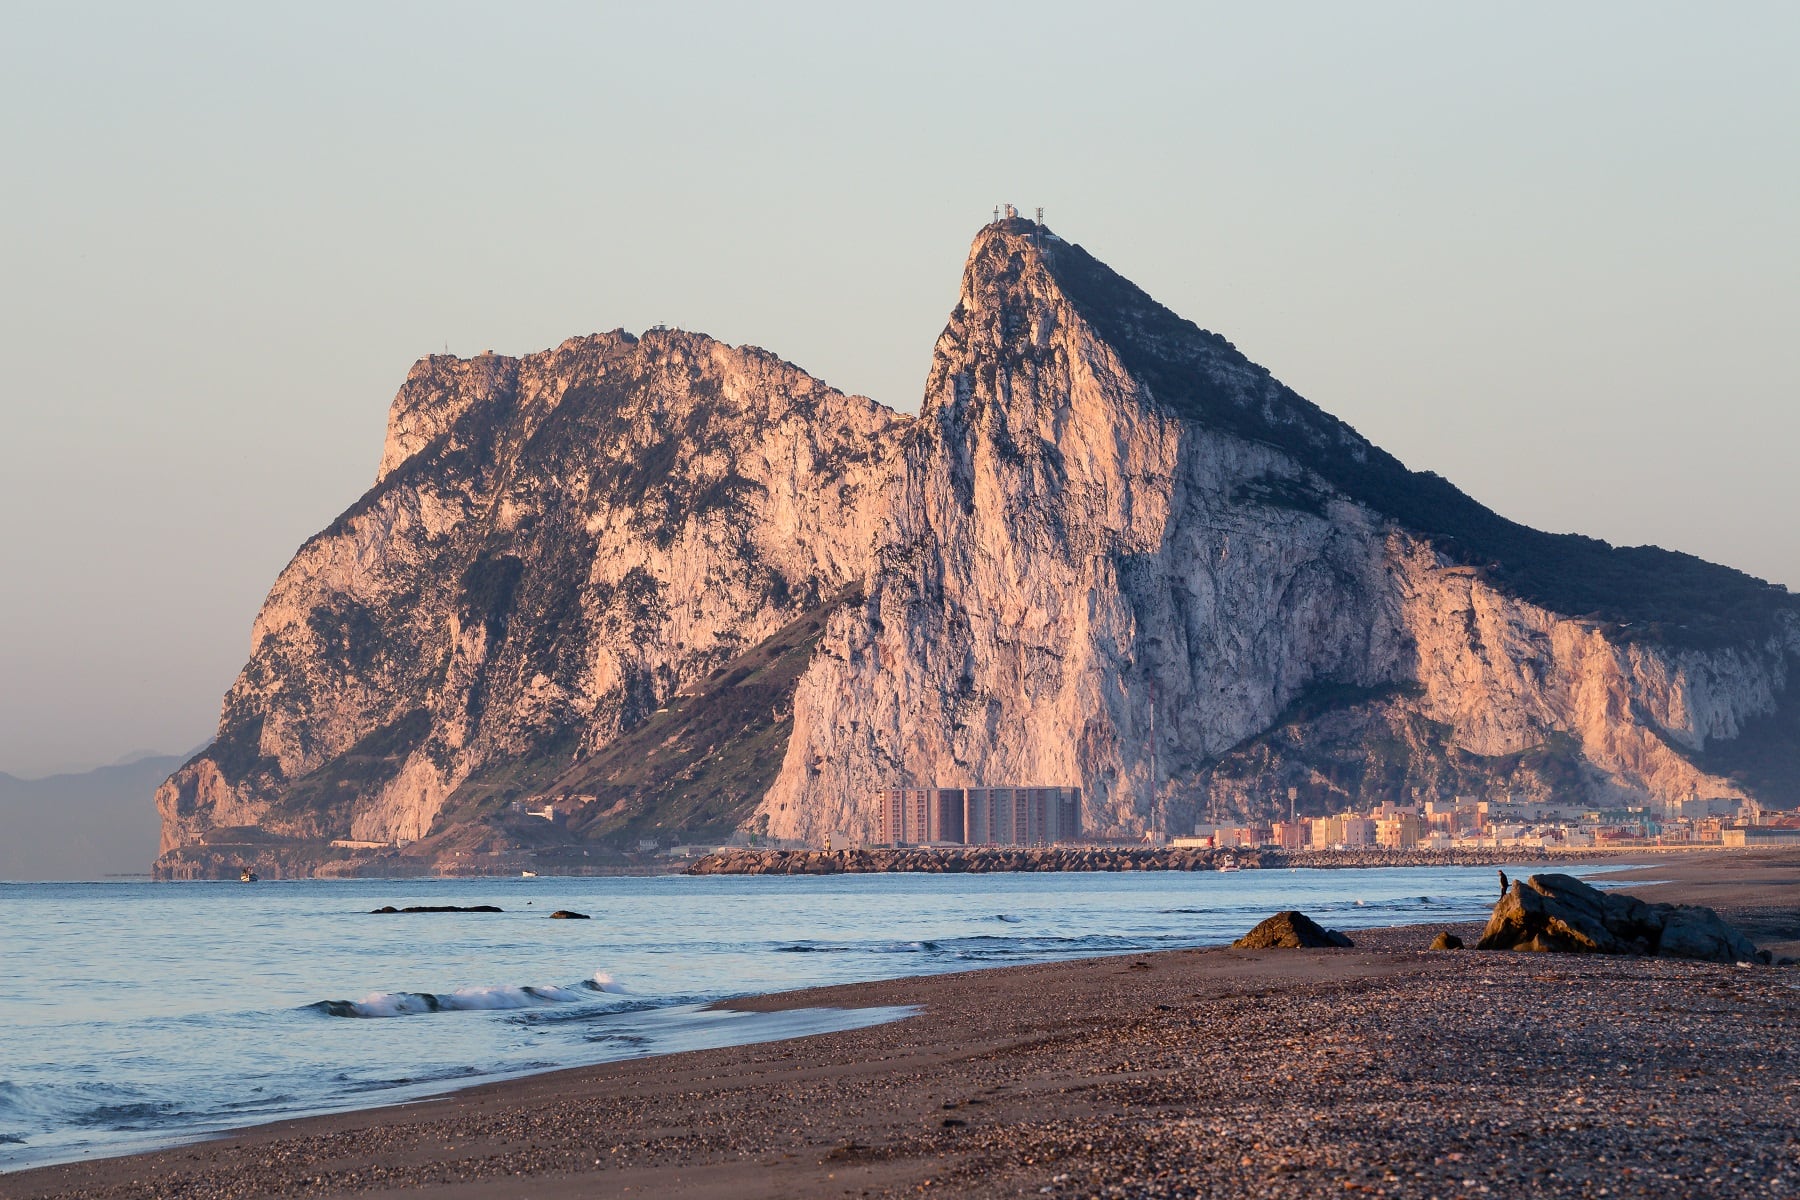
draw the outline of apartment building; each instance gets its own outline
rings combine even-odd
[[[1080,787],[976,787],[972,788],[918,788],[888,789],[878,793],[882,843],[893,845],[942,844],[1000,845],[1041,845],[1071,840],[1080,835]]]
[[[966,789],[964,842],[974,845],[1040,845],[1076,839],[1080,833],[1080,787],[984,787]]]
[[[962,788],[906,788],[885,790],[879,793],[881,820],[881,839],[884,844],[897,845],[964,842],[965,794]]]

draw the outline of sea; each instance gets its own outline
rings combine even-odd
[[[1498,894],[1493,867],[1286,871],[652,877],[138,883],[0,883],[0,1170],[152,1148],[273,1119],[404,1102],[477,1082],[612,1060],[847,1029],[905,1017],[911,1010],[810,1008],[776,1014],[713,1011],[713,1002],[747,994],[1082,957],[1225,944],[1274,911],[1295,907],[1335,929],[1483,918]],[[500,913],[373,914],[386,905],[495,905]],[[551,920],[555,909],[583,911],[591,920]]]

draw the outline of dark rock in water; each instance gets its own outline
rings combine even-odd
[[[1770,957],[1760,951],[1739,931],[1727,924],[1709,907],[1648,903],[1626,895],[1604,892],[1566,874],[1545,874],[1514,882],[1494,909],[1477,948],[1573,953],[1636,954],[1720,962],[1768,962]]]
[[[1260,949],[1271,948],[1349,948],[1354,945],[1348,937],[1337,931],[1325,929],[1301,912],[1290,910],[1281,912],[1261,922],[1245,935],[1233,943],[1234,948]]]
[[[442,905],[438,906],[413,906],[397,909],[391,905],[371,910],[371,914],[380,914],[447,913],[499,913],[505,911],[497,906],[487,905],[465,906]]]
[[[1445,931],[1438,934],[1430,944],[1429,949],[1433,951],[1439,951],[1460,950],[1465,948],[1465,944],[1460,937]]]
[[[559,909],[550,914],[551,919],[561,919],[584,920],[592,919],[588,915],[570,910]]]

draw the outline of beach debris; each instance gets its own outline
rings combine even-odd
[[[1465,944],[1460,937],[1447,931],[1442,931],[1433,939],[1428,948],[1433,951],[1448,951],[1465,949]]]
[[[1301,912],[1288,909],[1266,919],[1232,944],[1234,948],[1255,949],[1280,948],[1352,948],[1353,942],[1341,932],[1325,929]]]
[[[1485,950],[1506,949],[1568,953],[1635,954],[1719,962],[1771,962],[1771,957],[1707,907],[1646,902],[1624,894],[1603,892],[1575,878],[1564,874],[1545,874],[1514,882],[1494,908],[1477,948]]]
[[[396,907],[390,905],[371,910],[371,914],[457,913],[499,913],[505,911],[497,906],[487,905],[463,906],[448,905]]]
[[[559,909],[550,914],[551,919],[586,920],[591,919],[589,915],[571,910]]]

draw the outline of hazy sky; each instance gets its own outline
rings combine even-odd
[[[266,588],[295,549],[373,481],[388,402],[414,358],[431,351],[526,353],[593,330],[668,322],[767,347],[843,388],[913,410],[972,235],[998,202],[1046,206],[1048,222],[1416,467],[1436,469],[1503,513],[1546,528],[1680,548],[1800,587],[1800,397],[1800,5],[1000,5],[457,5],[7,5],[0,52],[0,769],[25,775],[94,764],[141,747],[184,750],[208,736]]]

